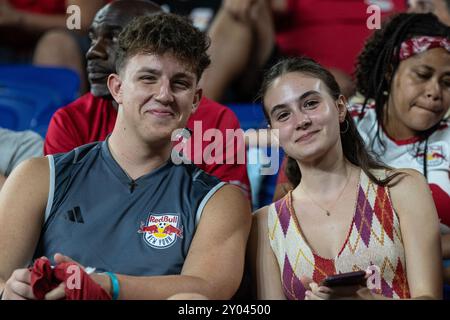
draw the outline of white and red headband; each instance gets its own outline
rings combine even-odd
[[[402,43],[400,48],[399,57],[400,61],[410,58],[410,57],[424,52],[431,49],[440,47],[446,49],[450,54],[450,40],[446,38],[442,37],[423,36],[419,36],[407,40]]]

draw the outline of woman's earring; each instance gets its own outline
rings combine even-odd
[[[347,119],[346,118],[344,124],[345,122],[346,126],[345,130],[342,131],[341,129],[340,133],[343,134],[344,134],[348,131],[349,127],[349,123]]]
[[[388,96],[389,92],[388,94],[388,91],[383,91],[383,95],[386,96]]]

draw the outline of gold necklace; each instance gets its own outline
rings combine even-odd
[[[329,216],[331,215],[330,211],[334,208],[337,202],[341,197],[345,190],[350,180],[351,174],[351,169],[350,169],[346,182],[344,186],[339,195],[333,203],[332,207],[329,209],[325,209],[314,200],[303,187],[301,183],[300,185],[301,189],[302,189],[307,197],[318,207],[324,211],[325,211],[326,215]]]

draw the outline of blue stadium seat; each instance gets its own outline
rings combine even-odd
[[[259,104],[229,104],[228,107],[234,111],[240,122],[241,128],[245,130],[252,128],[256,129],[259,128],[263,128],[267,127],[267,121],[266,121],[262,110],[262,106]]]
[[[18,131],[29,129],[33,115],[35,111],[35,106],[32,101],[25,99],[19,99],[12,97],[0,97],[0,127]]]
[[[30,129],[36,132],[42,136],[44,139],[51,119],[56,110],[55,108],[51,107],[48,108],[40,110],[40,112],[36,114],[36,116],[32,119]]]
[[[0,127],[9,129],[13,130],[17,130],[19,126],[19,117],[16,112],[9,107],[9,105],[2,105],[1,100],[0,102]]]
[[[50,88],[59,93],[63,103],[65,104],[70,102],[77,98],[80,82],[78,74],[74,71],[66,68],[48,67],[40,67],[29,65],[0,65],[0,81],[15,83],[19,83],[25,85],[38,85]]]
[[[61,93],[53,89],[41,84],[35,83],[21,83],[16,81],[8,80],[4,80],[0,79],[0,96],[3,92],[5,94],[11,93],[11,94],[32,96],[35,99],[41,99],[50,101],[52,105],[61,105],[65,103]]]
[[[3,101],[2,110],[0,110],[0,117],[4,117],[3,112],[4,110],[6,119],[6,109],[8,109],[9,120],[2,120],[2,123],[9,122],[8,128],[15,127],[15,130],[23,130],[30,129],[36,131],[44,137],[52,115],[59,108],[71,102],[77,98],[80,82],[77,73],[69,69],[49,67],[39,67],[27,65],[0,65],[0,97],[8,99]],[[23,108],[32,114],[25,114],[24,110],[16,110],[22,106],[16,101],[7,107],[5,104],[12,100],[27,101],[31,105],[33,110],[29,108]],[[16,116],[11,116],[12,112],[16,112]]]
[[[247,168],[252,188],[252,197],[253,209],[255,210],[272,202],[273,196],[275,189],[277,177],[277,174],[271,175],[259,176],[259,170],[262,164],[248,164]],[[242,130],[267,128],[267,122],[264,115],[261,104],[229,104],[228,107],[235,113],[239,120]],[[280,148],[279,153],[279,166],[280,168],[284,154]],[[254,152],[254,155],[260,152],[258,151],[252,150],[248,152]],[[262,150],[261,152],[265,154],[267,150]],[[256,188],[259,190],[254,190]]]
[[[44,136],[51,116],[60,104],[60,100],[55,93],[53,93],[49,90],[40,90],[37,92],[36,88],[25,88],[9,85],[3,86],[0,80],[0,96],[3,100],[4,109],[9,100],[9,113],[16,111],[16,118],[20,118],[20,129],[18,127],[17,120],[15,125],[9,123],[8,128],[15,127],[17,128],[15,130],[23,130],[30,129],[36,131],[36,127],[40,127],[39,133]],[[24,108],[21,104],[11,103],[12,100],[16,102],[18,101],[27,104],[28,108],[25,108],[27,114],[24,113]],[[42,118],[41,113],[45,113],[46,117]],[[47,98],[41,98],[44,93]],[[16,109],[20,107],[20,111]]]
[[[252,189],[252,201],[253,209],[255,210],[272,203],[273,196],[275,191],[278,174],[281,166],[284,155],[284,151],[280,148],[278,151],[278,163],[270,163],[271,168],[276,169],[274,164],[278,164],[278,169],[275,174],[267,175],[261,175],[260,170],[264,167],[261,162],[257,164],[250,164],[250,158],[251,156],[255,157],[258,152],[260,155],[259,162],[263,157],[265,162],[268,158],[272,161],[276,161],[275,156],[270,152],[277,152],[277,149],[268,150],[257,148],[250,148],[248,154],[248,158],[247,170]]]

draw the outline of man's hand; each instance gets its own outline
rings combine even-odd
[[[65,298],[66,283],[62,282],[59,286],[46,294],[45,299],[48,300],[57,300]],[[92,279],[104,289],[107,293],[111,293],[110,282],[109,277],[105,275],[99,274],[93,274],[89,275]],[[83,266],[69,257],[58,253],[54,255],[54,260],[56,264],[70,262],[74,263],[78,266],[83,270],[86,270]]]
[[[4,26],[15,27],[20,25],[21,23],[22,17],[21,13],[12,7],[7,0],[0,0],[0,26]]]
[[[65,298],[65,293],[66,283],[62,282],[58,287],[48,292],[45,296],[45,300],[59,300]],[[66,262],[72,262],[76,264],[82,269],[84,270],[84,267],[79,264],[69,257],[58,253],[54,255],[54,260],[56,264],[58,264]]]
[[[35,300],[36,298],[32,292],[31,283],[31,272],[26,268],[24,269],[18,269],[13,272],[11,276],[7,281],[5,285],[2,297],[2,300]]]

